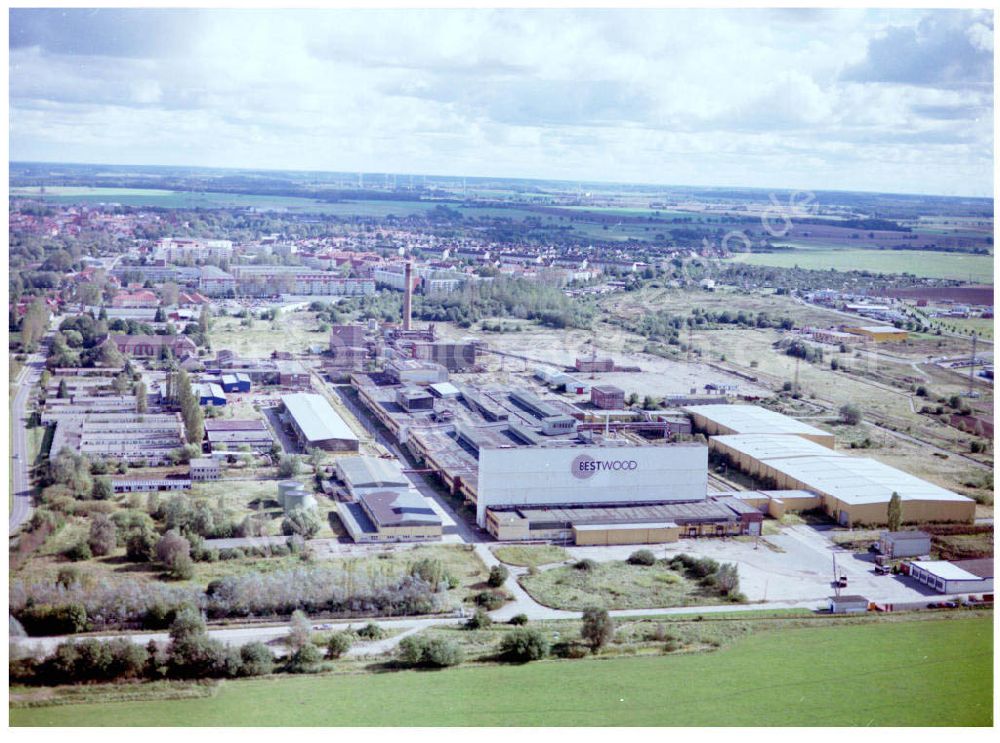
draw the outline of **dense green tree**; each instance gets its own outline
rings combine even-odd
[[[114,490],[112,482],[109,477],[102,476],[94,478],[91,497],[96,500],[110,500],[114,495]]]
[[[139,414],[143,414],[147,412],[148,408],[147,390],[144,382],[141,381],[134,383],[133,392],[136,398],[136,409]]]
[[[88,543],[94,556],[102,556],[110,554],[117,546],[117,528],[111,518],[105,514],[98,513],[91,516]]]
[[[549,643],[539,630],[520,627],[507,633],[500,642],[499,653],[502,658],[508,661],[521,663],[544,658],[549,652]]]
[[[339,658],[350,649],[352,642],[351,634],[347,632],[338,632],[331,635],[327,643],[326,650],[326,656],[330,659],[335,659]]]
[[[895,532],[900,530],[902,523],[902,499],[898,492],[893,491],[887,506],[887,523],[889,532]]]
[[[595,653],[613,638],[615,630],[614,623],[607,610],[600,608],[587,608],[583,614],[583,622],[581,630],[581,636]]]

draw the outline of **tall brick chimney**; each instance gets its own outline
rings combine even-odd
[[[405,264],[404,281],[405,285],[404,290],[403,317],[403,330],[408,332],[411,328],[412,288],[412,260],[407,260]]]

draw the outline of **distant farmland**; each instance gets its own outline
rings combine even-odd
[[[305,213],[317,213],[341,216],[384,217],[389,214],[404,216],[426,212],[437,205],[433,202],[373,200],[363,201],[325,202],[310,198],[211,192],[193,192],[151,189],[68,187],[46,187],[44,194],[33,188],[11,188],[11,196],[33,197],[56,204],[85,204],[112,203],[135,207],[152,207],[176,209],[217,208],[250,208]]]
[[[925,251],[891,250],[819,250],[815,249],[774,253],[749,253],[736,255],[732,260],[753,265],[783,268],[799,267],[804,269],[849,271],[854,270],[893,274],[909,273],[920,277],[962,280],[977,283],[993,283],[993,256]]]

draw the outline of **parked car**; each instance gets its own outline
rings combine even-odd
[[[876,565],[874,572],[878,575],[887,575],[892,574],[892,566],[888,565]]]

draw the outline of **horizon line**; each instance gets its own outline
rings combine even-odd
[[[51,160],[8,160],[8,167],[20,164],[117,167],[134,168],[168,168],[198,170],[218,170],[281,173],[309,173],[339,175],[350,174],[443,178],[473,178],[481,180],[498,180],[569,184],[588,184],[610,186],[637,186],[676,189],[776,191],[850,194],[864,194],[888,196],[925,197],[948,199],[970,199],[994,201],[995,195],[946,194],[934,193],[853,190],[848,189],[777,186],[743,186],[723,185],[701,186],[689,184],[671,184],[641,181],[608,181],[581,179],[549,178],[534,176],[463,175],[382,171],[334,170],[227,166],[177,165],[142,163],[75,162]],[[10,173],[8,179],[8,192],[10,188]]]

